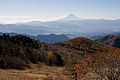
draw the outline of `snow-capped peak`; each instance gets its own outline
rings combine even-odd
[[[69,14],[63,17],[58,19],[59,20],[80,20],[82,19],[72,14]]]

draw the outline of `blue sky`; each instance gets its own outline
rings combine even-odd
[[[38,20],[45,21],[54,19],[58,17],[66,15],[71,13],[82,18],[89,19],[97,18],[98,19],[120,19],[120,0],[0,0],[0,21],[7,22],[19,22],[33,20]]]

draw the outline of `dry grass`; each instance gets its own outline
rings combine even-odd
[[[35,74],[31,73],[27,70],[23,71],[19,70],[0,70],[0,80],[39,80],[37,79],[41,77],[38,75],[36,76]]]
[[[32,69],[20,70],[6,70],[0,69],[0,80],[71,80],[67,78],[68,77],[64,75],[64,71],[63,67],[52,67],[44,65],[43,65],[39,67],[41,68],[35,67],[39,65],[37,65],[30,64],[32,65]]]

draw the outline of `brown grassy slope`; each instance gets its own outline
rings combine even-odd
[[[35,64],[33,69],[19,70],[7,69],[9,70],[0,69],[0,80],[61,80],[59,79],[66,80],[73,80],[69,78],[69,76],[64,74],[64,68],[62,67],[57,67],[47,66],[42,64],[40,67],[40,69],[36,68],[37,64],[36,66]]]

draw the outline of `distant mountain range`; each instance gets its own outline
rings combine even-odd
[[[113,20],[97,19],[82,19],[72,14],[68,15],[62,18],[58,19],[55,21],[51,21],[45,22],[35,21],[23,23],[9,24],[0,24],[0,32],[12,32],[22,34],[33,35],[33,36],[37,35],[41,34],[39,35],[54,34],[67,34],[69,38],[73,38],[81,36],[84,37],[88,37],[89,38],[97,34],[97,35],[114,33],[115,32],[119,32],[120,30],[120,22],[119,18],[118,20]],[[86,35],[87,33],[87,36]]]

